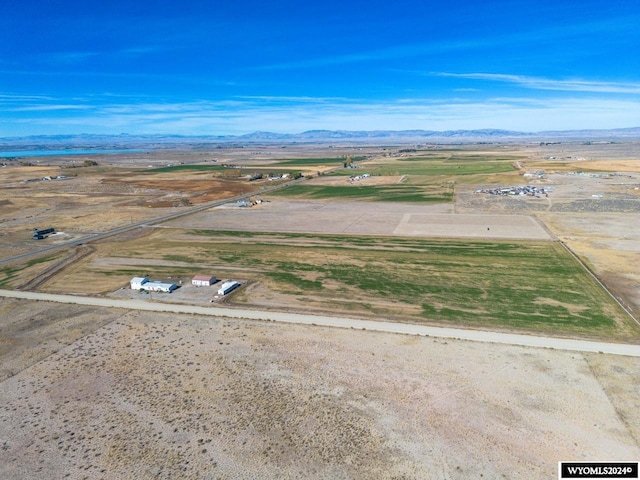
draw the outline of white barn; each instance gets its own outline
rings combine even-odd
[[[133,290],[140,290],[142,289],[144,284],[146,284],[150,280],[146,277],[135,277],[131,279],[130,284],[130,288]]]
[[[217,280],[215,276],[203,275],[195,275],[192,280],[192,285],[199,286],[210,286],[215,283],[217,282]]]

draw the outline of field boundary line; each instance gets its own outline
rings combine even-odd
[[[624,306],[622,302],[618,299],[586,264],[572,251],[570,247],[560,240],[559,242],[562,246],[589,274],[601,287],[629,316],[640,327],[640,322],[627,307]]]
[[[176,304],[139,300],[122,300],[106,298],[7,290],[0,290],[0,297],[17,298],[29,300],[86,305],[111,308],[184,314],[191,314],[207,317],[218,317],[325,327],[330,327],[346,329],[453,339],[528,347],[592,353],[602,353],[627,356],[640,357],[640,345],[634,344],[600,342],[567,338],[537,336],[533,335],[476,330],[451,327],[421,325],[349,318],[284,312]]]

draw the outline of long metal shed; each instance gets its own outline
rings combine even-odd
[[[172,283],[154,282],[147,282],[142,285],[142,289],[148,291],[169,293],[176,289],[177,285]]]
[[[236,288],[240,286],[240,283],[236,281],[228,281],[224,283],[223,283],[218,290],[218,294],[221,295],[225,295],[230,292]]]

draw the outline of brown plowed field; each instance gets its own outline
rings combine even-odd
[[[235,179],[220,179],[209,174],[183,175],[159,174],[152,177],[136,176],[132,177],[120,175],[105,180],[104,185],[125,186],[135,191],[147,191],[157,193],[152,199],[142,199],[133,201],[130,205],[157,207],[170,207],[183,198],[187,199],[190,204],[196,205],[234,196],[253,191],[259,183],[250,183],[245,180]]]

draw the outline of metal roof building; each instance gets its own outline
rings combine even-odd
[[[166,283],[154,281],[155,282],[147,282],[143,284],[141,288],[146,291],[161,292],[169,293],[178,288],[176,284],[170,283]]]
[[[196,286],[209,286],[217,282],[217,280],[215,276],[203,275],[195,275],[192,280],[192,284]]]
[[[218,294],[221,295],[225,295],[236,288],[240,286],[240,283],[235,281],[228,281],[224,283],[223,283],[218,290]]]
[[[131,279],[130,284],[130,288],[134,290],[140,290],[142,289],[144,284],[146,284],[150,280],[146,277],[135,277]]]

